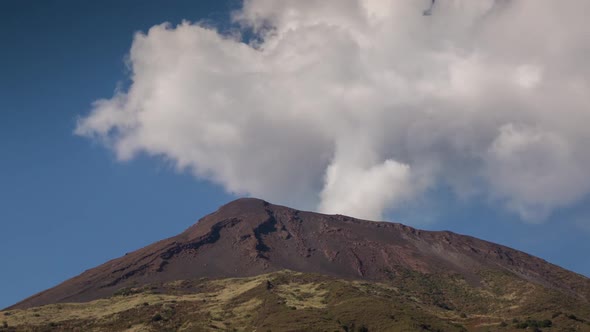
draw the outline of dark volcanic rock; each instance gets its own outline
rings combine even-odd
[[[343,278],[390,282],[398,272],[410,270],[426,273],[447,274],[458,274],[476,286],[479,281],[478,272],[488,270],[509,271],[524,279],[588,300],[590,296],[590,280],[522,252],[471,237],[448,232],[436,232],[422,231],[397,223],[365,221],[339,215],[323,215],[270,204],[259,199],[245,198],[227,204],[178,235],[158,242],[92,269],[57,286],[26,299],[9,309],[24,308],[60,302],[81,302],[109,296],[120,288],[145,284],[203,277],[233,277],[252,276],[284,269],[330,275]]]

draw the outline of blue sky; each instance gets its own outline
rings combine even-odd
[[[164,22],[179,23],[184,19],[192,21],[207,20],[208,24],[227,26],[230,10],[240,7],[238,1],[123,1],[79,2],[81,1],[3,1],[0,5],[0,162],[0,250],[3,254],[0,290],[0,307],[4,307],[99,264],[160,239],[179,233],[207,213],[237,196],[227,193],[233,183],[193,177],[189,170],[176,171],[174,158],[150,157],[147,150],[126,161],[118,161],[116,149],[106,148],[97,141],[74,135],[78,118],[88,116],[95,100],[112,97],[116,86],[128,86],[128,70],[123,62],[133,42],[133,34]],[[570,204],[553,208],[552,213],[541,222],[525,222],[518,213],[504,208],[488,196],[477,196],[464,200],[458,199],[453,190],[440,185],[426,190],[420,195],[425,203],[417,207],[407,202],[398,204],[396,209],[385,208],[383,217],[432,230],[450,230],[503,244],[525,251],[582,274],[590,275],[590,261],[585,257],[590,250],[589,195],[583,195]],[[261,197],[275,202],[271,193]],[[257,193],[256,189],[245,187],[247,192]],[[289,198],[280,198],[278,202],[288,202]]]

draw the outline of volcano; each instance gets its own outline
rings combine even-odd
[[[401,272],[410,271],[434,275],[459,276],[475,287],[481,282],[482,271],[505,271],[524,280],[588,301],[590,297],[590,280],[533,256],[504,246],[447,231],[436,232],[419,230],[398,223],[365,221],[341,215],[328,215],[302,211],[272,204],[256,198],[243,198],[229,203],[203,218],[179,235],[163,240],[89,270],[57,286],[15,304],[11,309],[24,308],[62,302],[84,302],[110,296],[121,288],[159,282],[167,282],[205,277],[212,278],[247,277],[283,270],[288,270],[325,275],[348,279],[388,282]]]
[[[155,243],[89,270],[57,286],[30,297],[4,310],[4,330],[101,331],[392,331],[501,331],[514,329],[590,331],[590,279],[511,248],[447,231],[423,231],[397,223],[361,220],[341,215],[329,215],[297,210],[252,198],[244,198],[228,203],[176,236]]]

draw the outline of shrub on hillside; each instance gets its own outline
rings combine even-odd
[[[525,329],[529,328],[536,329],[544,327],[551,327],[552,325],[552,321],[547,319],[542,321],[534,320],[529,319],[523,322],[520,322],[515,325],[515,328],[521,329]]]

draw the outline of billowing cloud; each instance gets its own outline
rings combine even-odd
[[[170,160],[180,169],[222,185],[229,192],[251,195],[294,206],[375,219],[439,186],[451,187],[461,198],[484,197],[520,215],[524,220],[541,221],[557,208],[573,204],[590,192],[590,130],[586,127],[590,122],[590,33],[586,16],[590,7],[589,0],[556,1],[552,0],[438,0],[430,17],[421,15],[429,0],[245,0],[243,8],[233,14],[234,33],[222,34],[208,26],[185,22],[175,27],[165,23],[135,36],[129,57],[132,84],[109,99],[96,101],[91,112],[79,120],[75,133],[101,140],[125,161],[142,152]]]

